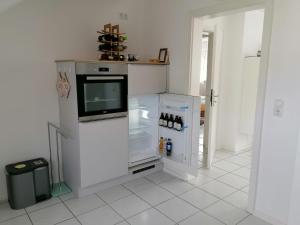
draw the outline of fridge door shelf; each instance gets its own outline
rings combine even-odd
[[[178,133],[184,133],[185,129],[189,128],[187,127],[189,126],[184,126],[180,131],[170,128],[162,126],[159,126],[159,128],[164,129],[170,130],[170,131]]]
[[[188,110],[189,108],[189,106],[176,106],[161,104],[160,107],[161,109],[165,109],[179,112],[184,112]]]

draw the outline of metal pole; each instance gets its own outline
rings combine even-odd
[[[54,183],[53,172],[53,164],[52,155],[51,140],[50,128],[50,124],[49,122],[47,123],[48,135],[49,150],[50,154],[50,170],[51,184],[52,190],[53,188]]]
[[[59,143],[58,134],[59,132],[56,128],[56,140],[57,156],[57,162],[58,166],[57,164],[58,170],[59,186],[61,189],[61,175],[60,171],[61,173],[60,168],[60,158],[59,154],[60,156],[59,151]]]

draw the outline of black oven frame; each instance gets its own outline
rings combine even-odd
[[[78,118],[80,122],[85,122],[98,120],[109,119],[113,118],[124,117],[128,115],[128,76],[126,75],[111,74],[107,75],[84,74],[80,75],[76,75],[77,96],[78,114]],[[118,109],[113,109],[101,110],[90,112],[85,112],[85,106],[84,85],[86,83],[121,83],[121,98],[122,104],[121,102],[122,107]],[[91,77],[93,79],[87,79]]]

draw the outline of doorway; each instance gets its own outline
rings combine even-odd
[[[245,200],[243,205],[244,209],[252,212],[254,208],[256,184],[256,173],[258,164],[261,127],[264,91],[264,87],[266,83],[267,55],[269,43],[271,22],[270,5],[266,4],[260,7],[248,8],[239,7],[231,11],[223,12],[218,8],[205,11],[193,12],[193,21],[191,65],[191,78],[196,72],[201,73],[207,65],[206,73],[207,77],[204,83],[200,74],[199,94],[203,100],[200,108],[203,133],[200,146],[202,161],[199,162],[199,173],[211,177],[220,183],[235,187],[243,196],[248,195],[250,189],[249,205]],[[207,52],[204,39],[206,34],[212,34],[213,38],[212,51],[212,58],[207,57],[207,61],[202,59]],[[253,26],[257,21],[252,23],[252,31],[245,29],[251,22],[251,13],[254,20],[260,18],[259,26]],[[259,42],[256,49],[247,42],[255,40]],[[200,42],[195,40],[196,36],[195,31],[201,30]],[[197,72],[195,64],[196,59],[202,64]],[[233,181],[233,177],[241,178],[240,181]],[[258,31],[259,35],[253,35],[253,31]],[[195,90],[195,83],[190,85]],[[196,50],[200,48],[201,54]],[[265,20],[265,14],[267,14],[267,20]],[[192,77],[190,81],[196,81]],[[229,142],[234,143],[230,147]],[[254,154],[254,160],[250,159]]]

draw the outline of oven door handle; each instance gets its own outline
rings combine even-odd
[[[86,76],[86,80],[92,81],[95,80],[124,80],[124,77],[122,76],[99,76],[93,77],[95,76],[88,76],[87,78]]]

